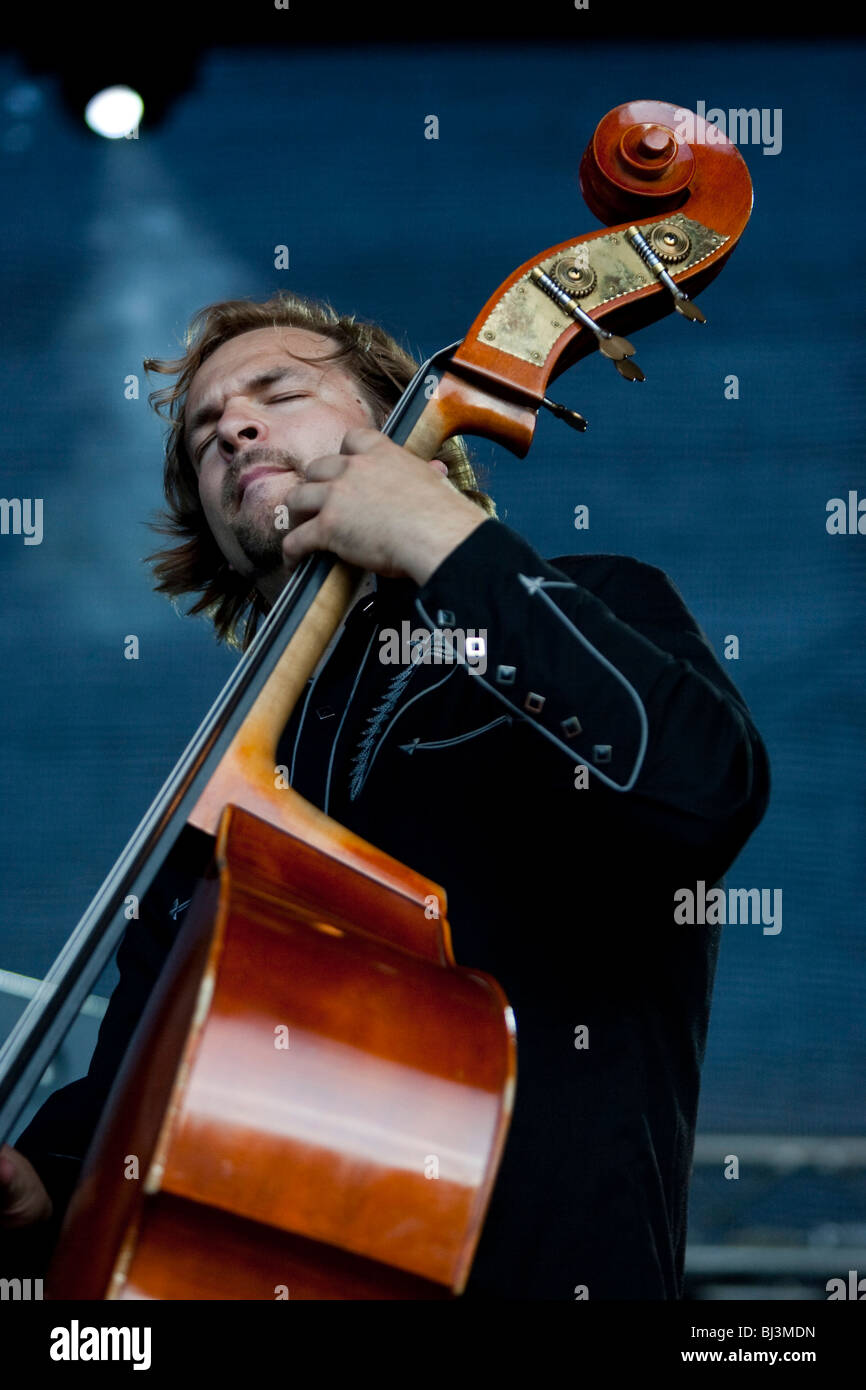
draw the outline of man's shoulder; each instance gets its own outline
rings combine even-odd
[[[546,561],[574,582],[599,597],[618,614],[641,614],[651,623],[662,625],[678,620],[693,625],[695,621],[675,583],[663,569],[632,556],[621,554],[601,553],[559,556]]]
[[[593,554],[568,555],[549,558],[548,563],[566,572],[578,582],[582,582],[580,576],[591,577],[601,582],[614,582],[633,579],[642,573],[669,582],[666,573],[658,567],[629,555],[610,553]]]

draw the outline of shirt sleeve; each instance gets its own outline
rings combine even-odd
[[[525,540],[498,520],[488,519],[452,551],[417,592],[416,609],[429,630],[462,629],[485,633],[485,667],[471,674],[498,701],[537,732],[538,740],[574,767],[585,766],[589,779],[621,803],[617,811],[698,846],[710,840],[735,818],[748,835],[762,817],[769,797],[769,758],[743,698],[728,677],[672,581],[659,569],[626,556],[572,556],[546,562]],[[549,757],[539,759],[537,777],[552,765]],[[578,574],[592,584],[592,591],[577,579]]]

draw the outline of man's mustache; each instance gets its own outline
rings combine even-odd
[[[294,472],[302,479],[304,475],[304,464],[297,457],[283,451],[262,446],[252,448],[231,460],[227,467],[223,481],[221,498],[223,507],[227,509],[238,503],[238,490],[241,476],[252,468],[264,465],[276,467],[288,472]]]

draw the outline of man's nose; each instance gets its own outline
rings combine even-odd
[[[221,449],[231,457],[240,449],[263,440],[264,432],[261,426],[251,422],[241,425],[225,422],[219,433]]]

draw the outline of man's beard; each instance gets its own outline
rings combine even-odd
[[[233,534],[244,554],[253,566],[252,578],[257,578],[272,574],[282,566],[284,560],[282,544],[287,531],[279,531],[273,526],[264,530],[250,518],[242,517],[233,527]]]
[[[245,513],[242,500],[237,504],[237,484],[241,473],[263,464],[276,466],[303,478],[303,465],[296,457],[283,451],[261,447],[246,451],[226,473],[223,483],[222,501],[224,512],[235,517],[229,522],[233,534],[244,554],[254,568],[250,578],[256,579],[272,574],[284,566],[283,543],[287,530],[277,528],[275,515],[272,510],[270,524]]]

